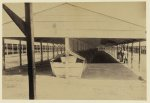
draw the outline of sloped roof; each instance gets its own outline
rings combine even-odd
[[[92,38],[90,37],[99,38],[145,38],[146,36],[146,29],[145,25],[141,25],[134,23],[112,16],[107,15],[103,13],[101,13],[95,10],[91,9],[91,6],[87,6],[90,8],[85,8],[85,7],[84,3],[46,3],[48,4],[33,3],[33,17],[34,33],[35,37],[70,37],[81,38],[79,37],[86,38]],[[3,11],[3,37],[25,37],[22,33],[14,23],[15,22],[11,22],[11,20],[8,16],[4,10]],[[24,17],[24,4],[6,4],[6,5],[22,18]],[[92,3],[91,2],[92,8],[95,4],[95,7],[102,9],[103,8],[99,7],[102,3]],[[141,5],[138,10],[141,10],[139,13],[141,12],[142,14],[143,7],[142,9],[143,5],[141,2]],[[130,15],[126,16],[129,18],[134,18],[136,17],[130,17]],[[128,9],[136,12],[137,10],[132,10],[132,8]],[[145,18],[146,17],[142,17],[143,18],[143,22],[145,22]],[[108,8],[106,9],[111,11],[111,8],[107,7]],[[124,12],[126,10],[122,11],[123,9],[120,10],[120,12]],[[111,5],[111,2],[107,4]],[[122,3],[122,5],[128,5]],[[90,4],[91,3],[86,3],[86,4]],[[138,17],[136,18],[142,18]],[[121,4],[120,7],[121,8]]]

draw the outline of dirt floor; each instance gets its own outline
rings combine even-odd
[[[36,99],[42,99],[61,100],[146,100],[146,81],[139,80],[137,75],[132,72],[131,69],[127,68],[127,67],[120,63],[116,63],[116,61],[112,63],[88,63],[86,68],[82,75],[82,78],[79,79],[75,78],[62,78],[54,77],[50,68],[50,62],[48,61],[44,61],[43,63],[37,62],[36,65]],[[3,99],[28,99],[28,83],[27,66],[25,65],[21,67],[14,67],[7,69],[6,69],[5,73],[3,70],[2,83],[2,91]],[[96,58],[98,58],[97,55]]]
[[[62,100],[66,99],[73,100],[81,100],[85,99],[92,100],[145,100],[146,98],[146,84],[144,81],[134,80],[99,80],[93,79],[95,80],[83,79],[76,79],[68,78],[68,79],[52,77],[52,76],[37,75],[36,85],[36,98],[39,99],[49,99]],[[3,99],[28,99],[28,83],[27,76],[15,75],[13,76],[3,76]]]
[[[131,71],[122,65],[118,63],[103,65],[105,64],[98,64],[98,68],[95,64],[89,64],[84,72],[82,77],[81,79],[69,78],[60,78],[52,76],[50,69],[48,67],[48,62],[46,62],[44,66],[45,68],[47,63],[47,69],[41,70],[43,69],[40,65],[36,67],[42,69],[38,69],[36,77],[36,98],[39,99],[51,99],[62,100],[66,99],[73,100],[82,100],[86,99],[91,100],[145,100],[146,98],[146,83],[147,82],[138,80],[138,77]],[[26,68],[24,68],[20,75],[19,73],[20,73],[17,69],[8,72],[3,75],[3,84],[2,82],[3,90],[3,99],[28,99],[28,78]],[[120,66],[120,68],[113,68],[118,65]],[[91,72],[91,67],[95,68]],[[17,74],[16,71],[17,71],[19,72]],[[15,71],[16,74],[14,74]],[[103,69],[106,68],[108,69]]]

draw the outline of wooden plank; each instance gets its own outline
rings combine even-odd
[[[25,22],[21,19],[23,18],[21,18],[17,15],[10,9],[4,4],[3,3],[3,8],[14,22],[25,35],[26,35],[25,30]]]
[[[26,22],[25,30],[25,34],[27,34],[27,49],[28,65],[28,75],[29,79],[28,77],[29,81],[29,99],[35,99],[36,95],[35,96],[36,92],[36,85],[35,81],[36,83],[35,69],[35,65],[34,50],[34,38],[32,19],[32,4],[28,3],[25,3],[25,24]]]

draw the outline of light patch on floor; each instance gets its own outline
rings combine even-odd
[[[66,79],[43,75],[37,75],[36,84],[36,98],[39,99],[53,99],[58,100],[63,99],[76,100],[81,100],[85,99],[92,100],[118,100],[145,100],[146,98],[146,84],[144,81],[134,80],[100,80],[78,79],[70,78]],[[28,99],[28,78],[27,76],[17,75],[10,76],[5,75],[7,76],[3,76],[3,99]]]

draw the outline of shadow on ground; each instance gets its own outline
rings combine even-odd
[[[36,62],[36,75],[43,75],[54,76],[52,72],[51,65],[50,66],[50,61],[48,60],[41,62]],[[27,64],[25,65],[24,65],[20,67],[20,66],[9,68],[4,71],[3,70],[3,75],[27,75],[28,73],[28,68]]]
[[[100,51],[96,52],[93,59],[91,63],[117,63],[119,62],[112,57],[112,56],[107,53],[103,51]]]

